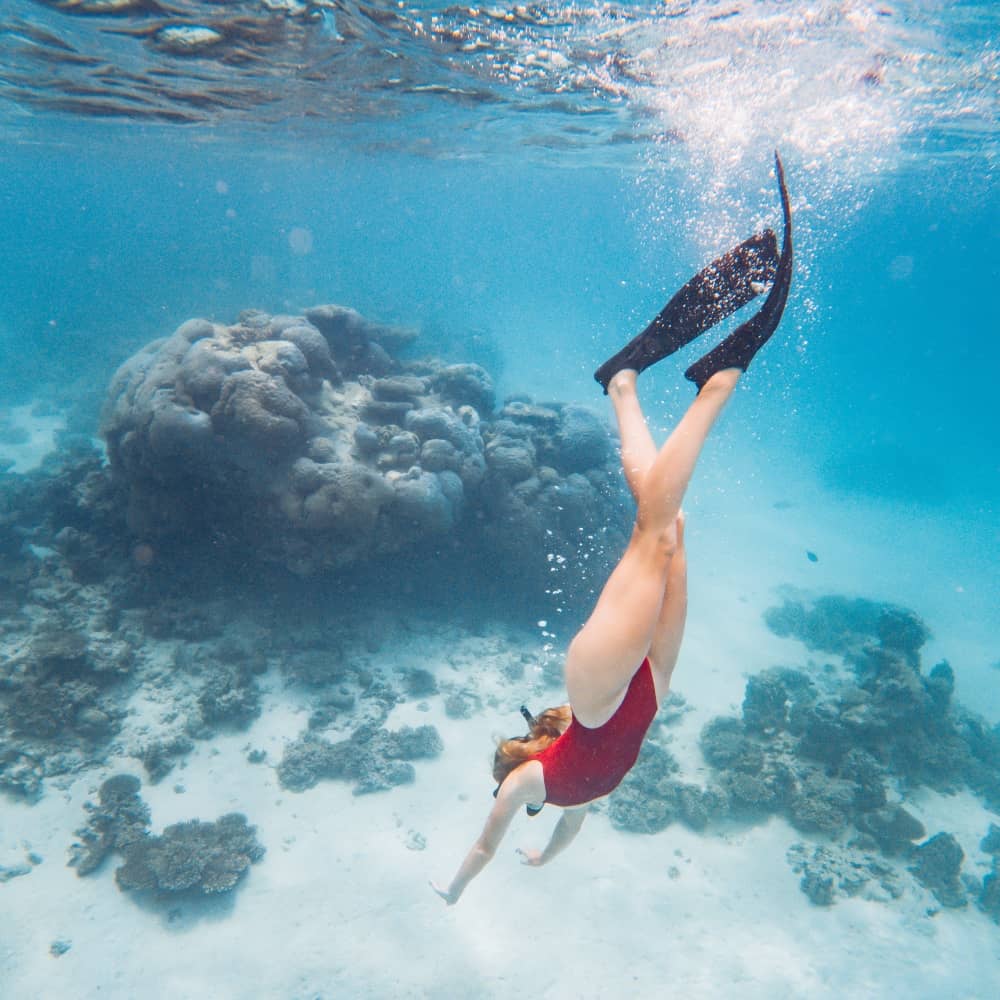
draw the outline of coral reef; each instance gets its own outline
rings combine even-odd
[[[368,725],[357,728],[349,739],[334,743],[308,732],[288,746],[277,770],[279,780],[282,786],[292,791],[302,792],[324,779],[346,780],[354,783],[354,794],[365,794],[412,782],[415,778],[415,771],[410,761],[435,757],[443,751],[443,744],[435,726],[404,727],[393,733],[382,727]]]
[[[922,673],[920,651],[930,632],[914,613],[895,606],[831,595],[809,604],[790,601],[765,613],[765,621],[778,635],[798,637],[810,650],[842,656],[845,670],[831,666],[810,676],[798,669],[774,668],[748,678],[740,716],[712,718],[703,728],[699,745],[713,775],[707,788],[685,785],[670,754],[651,738],[632,773],[610,799],[609,816],[616,826],[636,832],[656,832],[676,820],[697,828],[717,819],[751,823],[778,814],[801,832],[835,840],[811,851],[801,844],[789,859],[808,898],[818,905],[831,905],[839,894],[899,895],[909,873],[945,907],[965,906],[966,892],[962,883],[963,851],[952,834],[940,831],[925,841],[926,829],[905,806],[907,792],[924,786],[946,793],[969,787],[993,810],[1000,804],[1000,731],[953,701],[954,671],[945,661]],[[980,908],[996,918],[1000,905],[996,860],[977,895]],[[982,848],[1000,858],[1000,829],[992,828]]]
[[[810,608],[793,601],[766,613],[765,620],[780,635],[796,635],[812,650],[841,654],[854,676],[814,703],[790,707],[787,728],[797,738],[799,754],[837,772],[851,749],[863,749],[883,768],[910,787],[925,785],[943,793],[970,786],[992,808],[1000,808],[1000,727],[990,727],[984,720],[952,701],[955,674],[947,662],[937,663],[926,676],[921,673],[920,650],[930,631],[912,612],[889,605],[834,596],[818,599]]]
[[[107,585],[123,555],[115,551],[112,510],[114,503],[105,473],[93,452],[74,452],[27,476],[9,479],[0,493],[0,626],[4,635],[5,654],[0,660],[0,790],[32,799],[41,795],[44,778],[69,773],[101,760],[122,722],[121,693],[140,659],[138,638],[130,630],[119,627],[115,596]]]
[[[225,815],[213,823],[194,820],[167,826],[161,836],[148,836],[130,843],[123,851],[124,864],[115,871],[116,882],[122,890],[154,893],[161,896],[183,893],[212,895],[231,891],[249,870],[250,865],[263,857],[264,849],[257,840],[255,827],[249,826],[245,815],[234,813]]]
[[[344,568],[449,539],[507,560],[516,575],[534,560],[537,581],[547,581],[546,552],[574,552],[581,531],[613,528],[609,554],[623,541],[624,517],[610,437],[604,423],[582,407],[511,399],[498,412],[490,374],[477,365],[400,359],[399,353],[414,339],[410,332],[378,325],[341,306],[317,306],[296,317],[246,311],[230,327],[194,319],[125,362],[112,381],[101,424],[114,474],[128,492],[128,523],[135,536],[152,539],[210,531],[260,558],[274,561],[301,575]],[[597,563],[604,549],[591,543]]]
[[[211,895],[231,891],[254,863],[264,855],[264,848],[257,842],[255,830],[242,814],[228,814],[213,822],[191,820],[166,827],[161,835],[150,835],[150,811],[139,795],[141,784],[137,777],[120,773],[108,779],[99,787],[99,805],[85,803],[89,818],[87,826],[76,832],[81,840],[74,845],[70,863],[82,877],[97,871],[112,852],[121,855],[124,862],[115,871],[116,884],[124,891],[148,892],[162,898],[181,893]]]
[[[273,585],[288,593],[285,615],[319,616],[321,604],[356,608],[359,619],[372,596],[419,594],[448,608],[492,597],[524,609],[553,592],[561,607],[591,595],[624,542],[627,520],[610,436],[603,422],[584,408],[514,398],[498,403],[490,375],[478,365],[407,359],[414,333],[373,323],[348,308],[321,305],[295,317],[246,312],[230,327],[195,319],[125,362],[113,381],[102,419],[110,466],[83,435],[66,436],[56,457],[28,476],[0,474],[0,618],[6,650],[0,664],[0,791],[31,799],[41,796],[46,781],[103,764],[118,746],[142,761],[151,780],[161,780],[194,745],[221,729],[246,729],[260,712],[260,674],[276,663],[287,679],[316,688],[310,728],[381,725],[395,701],[431,687],[418,673],[397,688],[352,666],[336,628],[303,642],[287,616],[262,646],[240,649],[239,628],[228,627]],[[450,712],[470,710],[453,697]]]

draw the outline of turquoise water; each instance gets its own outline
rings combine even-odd
[[[507,396],[582,405],[608,419],[593,373],[700,266],[762,225],[778,226],[773,149],[782,152],[795,219],[797,261],[792,293],[778,333],[753,364],[706,452],[688,500],[692,552],[691,659],[682,658],[677,687],[704,716],[740,707],[746,675],[782,662],[821,671],[825,654],[775,644],[761,616],[789,594],[809,600],[831,592],[909,607],[929,625],[923,670],[946,658],[955,671],[955,697],[994,728],[1000,722],[1000,424],[993,385],[1000,368],[996,13],[990,3],[552,5],[478,10],[429,3],[8,3],[0,16],[0,454],[5,524],[16,524],[20,539],[50,553],[59,518],[119,547],[127,563],[143,533],[128,534],[112,512],[104,535],[61,507],[61,492],[24,496],[82,442],[99,449],[100,410],[117,366],[191,317],[232,324],[243,309],[294,315],[318,303],[338,303],[380,323],[418,330],[414,354],[475,363],[491,372],[500,402]],[[502,598],[538,569],[528,555],[494,591],[445,542],[312,582],[308,608],[271,627],[271,668],[327,611],[359,643],[369,617],[404,647],[426,644],[429,671],[446,677],[445,659],[435,645],[449,622],[449,592],[473,635],[555,657],[590,606],[597,580],[568,603],[552,589]],[[364,963],[358,980],[309,951],[301,979],[227,980],[202,954],[175,996],[498,996],[508,985],[488,943],[469,932],[464,970],[483,969],[481,985],[464,993],[429,966],[450,956],[429,950],[428,965],[397,963],[392,977]],[[235,541],[220,531],[223,571],[184,558],[164,562],[166,576],[131,605],[106,577],[104,591],[123,617],[95,626],[92,642],[105,642],[134,608],[188,600],[250,605],[249,619],[296,606],[301,583],[259,559],[252,531]],[[28,884],[55,868],[45,891],[58,894],[58,877],[77,881],[60,857],[102,779],[122,769],[143,774],[125,736],[107,741],[46,782],[34,806],[7,792],[0,800],[4,848],[15,852],[61,789],[72,802],[44,865],[0,887],[28,906]],[[990,996],[984,975],[998,966],[997,927],[974,905],[932,918],[945,960],[921,995],[919,971],[871,963],[840,995],[878,996],[904,982],[912,995],[946,996],[947,970],[971,970],[954,996]],[[447,816],[458,791],[482,786],[488,807],[489,732],[516,719],[516,702],[563,696],[511,684],[444,741],[446,788],[420,786],[418,812]],[[107,982],[95,970],[66,972],[78,948],[58,959],[46,953],[50,937],[84,937],[48,918],[36,938],[0,953],[15,990],[10,997],[32,992],[59,961],[56,996],[95,996]],[[832,980],[736,971],[720,978],[680,977],[686,996],[834,995]],[[656,436],[663,437],[693,395],[681,372],[700,352],[697,344],[642,376],[643,398]],[[5,584],[5,655],[16,663],[46,615],[17,583]],[[969,874],[981,880],[989,860],[974,846],[994,821],[997,802],[953,807]],[[465,812],[436,840],[413,882],[445,876],[478,828]],[[542,996],[615,996],[617,976],[545,981]],[[901,785],[893,792],[921,813],[930,835],[950,807]],[[792,936],[802,895],[776,893],[774,927]],[[491,892],[517,906],[518,886],[475,886],[479,899],[462,900],[488,914]],[[584,870],[596,854],[625,850],[607,824],[592,834]],[[885,939],[917,948],[927,928],[902,921]],[[4,693],[5,749],[15,745],[12,667]],[[24,437],[55,415],[57,433],[26,450]],[[217,813],[166,807],[154,824]],[[280,682],[262,719],[285,719]],[[232,805],[266,830],[269,822],[256,803]],[[273,756],[301,730],[299,722],[274,736]],[[278,842],[248,878],[247,889],[274,863]],[[710,662],[723,671],[717,689],[698,677]],[[36,530],[25,510],[41,503],[48,528]],[[85,879],[65,914],[87,904]],[[828,928],[849,954],[852,931]],[[100,995],[133,995],[134,979]],[[69,573],[67,588],[98,586]],[[352,579],[363,595],[340,600]],[[670,830],[661,837],[664,856],[673,850]],[[242,919],[239,896],[226,920]],[[112,898],[127,920],[130,900]],[[438,911],[413,911],[423,925]],[[693,747],[697,729],[675,741]]]

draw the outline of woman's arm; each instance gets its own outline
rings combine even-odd
[[[548,844],[542,852],[529,849],[519,849],[523,863],[530,866],[540,866],[550,861],[570,844],[580,829],[587,812],[587,807],[565,810],[553,831]]]
[[[468,853],[448,888],[443,889],[432,881],[430,887],[450,905],[455,904],[471,880],[481,872],[494,855],[507,830],[516,811],[527,800],[519,784],[512,775],[501,786],[495,802],[481,834]]]

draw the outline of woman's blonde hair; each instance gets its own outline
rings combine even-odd
[[[549,709],[532,718],[529,735],[504,740],[499,743],[495,753],[493,767],[493,776],[497,783],[501,784],[511,772],[523,763],[552,744],[568,727],[572,718],[571,710],[569,704]]]

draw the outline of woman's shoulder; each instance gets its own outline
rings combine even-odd
[[[536,804],[544,801],[545,795],[544,773],[540,761],[533,759],[521,764],[508,775],[503,785],[511,784],[510,792],[522,802]]]

